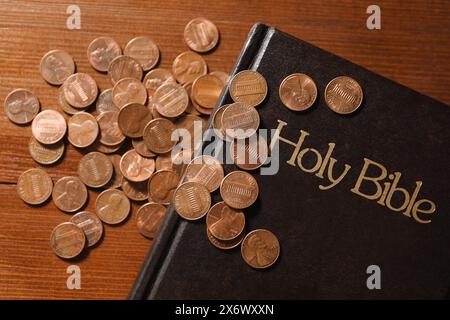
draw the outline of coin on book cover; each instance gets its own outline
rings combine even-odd
[[[231,81],[229,90],[232,99],[236,102],[242,102],[250,106],[254,107],[262,103],[266,96],[268,91],[267,83],[264,77],[259,73],[255,71],[249,70],[243,70],[235,75]]]
[[[55,183],[53,188],[52,197],[53,201],[57,208],[63,211],[68,212],[74,212],[78,210],[83,207],[87,200],[88,196],[87,188],[79,178],[71,176],[67,176],[60,179]]]
[[[300,73],[295,73],[286,77],[282,82],[279,88],[279,96],[283,104],[289,109],[295,111],[303,111],[311,107],[314,103],[317,97],[317,88],[315,83],[308,75]]]
[[[117,189],[108,189],[99,194],[95,202],[95,208],[97,216],[104,222],[108,224],[118,224],[124,221],[128,217],[130,210],[130,204],[129,200],[123,192]]]
[[[234,239],[240,235],[244,229],[245,225],[245,217],[243,212],[229,207],[226,203],[222,201],[212,206],[207,214],[206,219],[206,224],[208,229],[214,237],[220,240],[225,241],[229,241]]]
[[[58,141],[60,142],[50,145],[46,145],[39,142],[32,136],[29,141],[29,150],[30,154],[34,161],[40,164],[47,165],[53,164],[57,162],[62,156],[64,154],[65,146],[63,141]]]
[[[87,54],[88,60],[92,67],[98,71],[103,72],[107,72],[110,64],[114,59],[122,54],[122,51],[120,46],[113,38],[107,37],[102,36],[95,39],[90,43],[87,50]]]
[[[51,50],[42,57],[40,64],[40,72],[45,81],[53,85],[59,85],[63,84],[66,79],[75,72],[75,64],[71,56],[66,52],[62,50]]]
[[[86,238],[84,233],[82,229],[75,224],[71,222],[64,222],[55,227],[52,232],[51,237],[51,246],[56,255],[62,258],[67,259],[75,258],[77,256],[82,252],[85,247],[86,242]]]
[[[198,77],[207,73],[207,65],[204,59],[199,55],[191,51],[186,51],[177,56],[174,60],[172,66],[172,72],[177,81],[182,84],[189,83],[193,82]]]
[[[186,181],[198,182],[205,186],[210,191],[208,192],[213,192],[219,188],[222,180],[224,176],[224,171],[222,166],[218,160],[214,157],[206,155],[202,155],[193,159],[188,165],[186,169],[185,177]]]
[[[206,231],[207,237],[211,244],[217,248],[223,250],[229,250],[234,248],[240,245],[245,235],[245,230],[242,231],[241,234],[232,240],[226,241],[220,240],[214,237],[209,230],[207,226]]]
[[[335,112],[339,114],[349,114],[357,110],[360,106],[363,99],[363,92],[361,87],[357,81],[347,76],[339,76],[330,81],[327,86],[325,90],[325,100],[328,107]]]
[[[31,92],[27,90],[23,89],[15,89],[6,96],[4,103],[4,107],[5,113],[11,121],[17,124],[26,124],[32,121],[38,113],[40,109],[39,99]]]
[[[159,48],[153,40],[148,37],[144,36],[140,36],[135,38],[134,38],[128,42],[124,50],[124,54],[133,58],[137,60],[141,65],[144,71],[147,71],[151,69],[158,63],[159,59]]]
[[[152,115],[149,109],[141,104],[135,103],[131,103],[124,106],[120,111],[118,115],[118,123],[119,127],[123,134],[129,137],[134,138],[138,138],[142,137],[145,126],[152,120]]]
[[[101,221],[97,216],[97,215],[91,212],[87,211],[83,211],[76,214],[71,217],[70,222],[74,223],[80,228],[81,228],[85,235],[87,242],[87,246],[90,247],[94,245],[101,239],[103,232],[103,225]]]
[[[112,98],[115,105],[120,109],[126,105],[132,103],[140,104],[142,105],[146,103],[147,99],[147,91],[145,87],[140,80],[133,78],[123,78],[118,81],[114,86],[112,92]]]
[[[144,129],[143,136],[144,141],[149,150],[155,153],[161,154],[166,153],[172,150],[177,143],[176,139],[172,140],[172,134],[176,129],[173,123],[167,119],[161,118],[151,120]]]
[[[236,166],[243,170],[254,170],[258,168],[264,164],[267,160],[268,156],[268,145],[265,139],[259,134],[256,134],[246,139],[238,140],[233,140],[230,147],[231,155]]]
[[[168,205],[172,200],[174,192],[178,185],[180,178],[176,172],[168,170],[162,170],[154,173],[148,182],[148,187],[149,201],[161,204]]]
[[[109,64],[108,71],[108,76],[112,84],[115,85],[120,79],[127,78],[134,78],[140,81],[143,75],[143,71],[141,66],[139,62],[131,57],[123,55],[117,57]]]
[[[241,245],[241,253],[244,260],[247,264],[254,268],[259,269],[267,268],[274,264],[278,258],[280,253],[280,245],[278,240],[276,236],[270,231],[263,229],[254,230],[246,235]]]
[[[237,102],[229,105],[224,111],[222,115],[222,129],[230,138],[235,139],[244,139],[249,137],[253,135],[257,130],[259,126],[260,122],[260,118],[258,113],[255,108],[241,102]]]
[[[37,114],[32,123],[32,133],[37,141],[43,144],[54,144],[62,140],[66,132],[67,128],[66,122],[63,116],[58,112],[54,110],[45,110]]]
[[[243,209],[251,206],[256,200],[258,196],[259,192],[259,188],[257,182],[253,176],[246,172],[240,171],[233,171],[226,176],[222,181],[220,187],[220,193],[222,197],[226,204],[233,208],[238,209]]]
[[[215,24],[208,20],[204,18],[195,18],[188,23],[185,28],[184,33],[184,38],[187,45],[193,50],[199,52],[206,52],[211,50],[217,45],[219,38],[219,32]]]
[[[89,106],[94,102],[97,97],[98,93],[98,88],[96,83],[94,79],[89,75],[85,73],[75,73],[67,78],[64,83],[64,96],[67,102],[72,106],[76,108],[85,108]]]
[[[139,208],[136,215],[137,225],[139,232],[146,237],[151,238],[151,239],[155,238],[163,221],[166,214],[167,209],[163,205],[155,203],[147,203]]]
[[[102,153],[98,152],[91,152],[83,156],[79,163],[78,170],[78,174],[83,183],[90,187],[97,188],[101,187],[107,184],[110,180],[112,176],[113,172],[113,166],[111,162],[107,156]]]
[[[189,101],[189,97],[184,87],[178,84],[174,83],[167,83],[162,85],[158,88],[154,94],[152,101],[155,106],[158,113],[167,118],[172,118],[180,116],[186,109],[188,105]]]
[[[191,97],[201,106],[205,108],[214,108],[222,91],[223,87],[223,83],[220,79],[215,76],[208,74],[199,77],[193,82],[191,90]]]
[[[71,144],[76,147],[80,148],[84,148],[89,146],[94,143],[97,138],[99,131],[98,124],[94,116],[89,113],[85,112],[80,112],[75,114],[69,119],[68,124],[68,139]]]
[[[32,205],[36,205],[40,204],[44,202],[49,198],[52,193],[53,183],[49,175],[43,170],[38,168],[33,168],[35,169],[30,169],[22,173],[19,177],[17,184],[17,191],[21,199],[25,202]]]
[[[125,153],[122,157],[120,161],[120,169],[124,177],[129,180],[135,182],[141,182],[149,179],[153,173],[155,169],[155,160],[150,158],[146,158],[139,155],[133,148]]]
[[[210,207],[211,203],[211,197],[209,192],[207,188],[203,185],[197,182],[185,182],[179,186],[176,190],[174,194],[174,203],[175,209],[179,215],[183,218],[187,220],[197,220],[203,217],[208,211]]]

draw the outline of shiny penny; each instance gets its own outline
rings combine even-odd
[[[151,238],[151,239],[155,238],[163,221],[166,214],[167,209],[163,205],[154,203],[147,203],[139,208],[136,215],[137,225],[139,232],[146,237]]]
[[[60,179],[56,182],[53,188],[52,197],[54,204],[55,202],[56,207],[63,211],[68,212],[74,212],[78,210],[83,207],[87,200],[88,194],[86,186],[83,183],[78,177],[74,177],[68,176]]]
[[[266,96],[268,91],[267,83],[264,77],[259,73],[255,71],[249,70],[245,70],[236,74],[231,81],[230,86],[230,94],[233,101],[238,102],[242,102],[250,106],[254,107],[262,103]]]
[[[176,117],[181,115],[186,109],[189,102],[189,97],[184,87],[178,84],[174,83],[167,83],[160,86],[156,91],[153,97],[152,103],[155,105],[157,110],[162,116],[170,118]]]
[[[62,258],[67,259],[75,258],[77,256],[82,252],[85,247],[86,242],[86,238],[84,233],[82,229],[75,224],[71,222],[67,222],[60,224],[53,229],[51,236],[51,246],[56,255]]]
[[[259,269],[267,268],[274,264],[278,258],[280,253],[280,245],[278,240],[276,236],[270,231],[263,229],[258,229],[252,231],[246,235],[241,245],[241,253],[244,260],[247,264],[254,268]]]
[[[133,58],[138,61],[141,65],[144,71],[147,71],[151,69],[158,63],[159,59],[159,48],[153,40],[148,37],[141,36],[133,39],[128,42],[124,50],[124,54]]]
[[[97,216],[97,215],[91,212],[87,211],[83,211],[76,214],[71,217],[70,222],[74,223],[83,231],[87,240],[87,246],[89,247],[93,246],[101,239],[103,232],[103,225],[101,221]]]
[[[109,158],[105,155],[99,152],[91,152],[83,156],[79,163],[78,168],[78,174],[80,178],[86,185],[90,187],[97,188],[101,187],[107,184],[110,180],[113,174],[113,166]]]
[[[208,20],[204,18],[197,18],[190,21],[186,26],[184,32],[184,38],[186,43],[189,47],[191,49],[198,52],[206,52],[211,50],[217,45],[219,38],[219,32],[215,24]]]
[[[64,84],[64,96],[67,102],[72,106],[76,108],[86,108],[94,102],[97,97],[98,93],[98,88],[96,83],[94,79],[89,75],[85,73],[75,73],[67,78]]]
[[[58,103],[61,108],[66,114],[73,115],[81,111],[83,109],[79,108],[75,108],[69,104],[66,100],[64,92],[64,85],[61,85],[58,90],[58,95],[57,97]]]
[[[155,169],[155,163],[154,159],[142,157],[133,149],[126,152],[122,157],[120,161],[120,170],[125,178],[131,181],[136,182],[141,182],[149,179],[153,173]]]
[[[208,229],[214,237],[218,239],[223,241],[227,241],[232,240],[239,236],[243,232],[245,225],[245,217],[243,212],[239,210],[234,209],[225,204],[225,202],[220,202],[212,206],[207,214],[206,219],[206,224]]]
[[[207,188],[203,185],[197,182],[185,182],[179,186],[176,190],[174,194],[174,204],[176,212],[183,218],[187,220],[197,220],[203,217],[208,211],[210,207],[211,203],[211,197],[209,192]]]
[[[128,216],[130,212],[130,201],[122,191],[115,189],[108,189],[99,194],[95,202],[95,208],[97,216],[104,222],[108,224],[118,224],[124,221]]]
[[[233,140],[231,144],[231,155],[233,159],[236,166],[244,170],[254,170],[262,166],[267,160],[269,151],[267,142],[261,135],[255,134],[249,138],[240,140]]]
[[[35,169],[30,169],[22,173],[19,177],[17,184],[17,191],[21,199],[25,202],[32,205],[36,205],[40,204],[44,202],[49,198],[52,193],[53,183],[49,175],[43,170],[38,168],[33,168]]]
[[[100,137],[99,141],[104,145],[109,146],[116,146],[121,143],[125,140],[125,136],[120,129],[118,122],[119,113],[114,111],[108,111],[102,113],[98,115],[96,119],[98,123],[100,130]]]
[[[361,87],[357,81],[347,76],[339,76],[330,81],[327,86],[325,90],[325,101],[328,107],[335,112],[339,114],[348,114],[353,112],[357,110],[360,106],[363,99],[363,92]]]
[[[316,85],[312,79],[308,76],[304,74],[300,73],[295,73],[286,77],[282,82],[279,88],[279,96],[283,104],[289,109],[295,111],[302,111],[307,109],[311,107],[314,103],[317,97],[317,89]]]
[[[53,164],[57,162],[62,156],[64,154],[65,146],[63,141],[50,145],[46,145],[39,142],[32,136],[29,141],[29,150],[30,154],[34,161],[40,164],[47,165]]]
[[[39,113],[33,120],[32,125],[32,133],[36,140],[43,144],[54,144],[62,140],[66,132],[67,128],[66,122],[63,116],[58,112],[54,110],[44,110]]]
[[[144,129],[143,136],[144,141],[149,150],[155,153],[161,154],[162,153],[166,153],[172,150],[175,145],[176,145],[177,141],[171,141],[172,135],[176,128],[173,123],[167,119],[161,118],[151,120],[148,124]]]
[[[32,121],[38,113],[40,109],[39,101],[35,95],[31,92],[27,90],[23,89],[15,89],[6,96],[4,103],[4,107],[5,113],[11,121],[17,124],[26,124]]]
[[[172,66],[172,72],[178,82],[182,84],[193,82],[198,77],[207,73],[207,65],[203,58],[199,55],[195,53],[190,51],[186,51],[177,56],[174,60]]]
[[[218,160],[214,157],[205,155],[194,158],[189,164],[186,169],[185,177],[186,181],[198,182],[205,186],[209,192],[213,192],[219,188],[222,180],[224,177],[224,171],[222,166]]]
[[[138,61],[128,56],[121,55],[115,58],[110,64],[108,68],[108,76],[112,84],[115,85],[120,79],[127,78],[134,78],[140,81],[142,79],[143,73],[142,67]]]
[[[98,37],[92,41],[89,45],[87,50],[87,54],[88,60],[92,67],[98,71],[103,72],[107,72],[110,64],[114,59],[122,54],[121,46],[113,39],[109,37]]]
[[[120,164],[121,156],[117,154],[111,154],[113,155],[108,155],[108,157],[113,165],[113,175],[110,181],[105,186],[105,188],[120,188],[124,179],[120,169]]]
[[[191,97],[201,106],[205,108],[214,108],[222,91],[223,87],[223,83],[220,79],[215,76],[208,74],[196,78],[192,85]]]
[[[162,68],[157,68],[148,72],[145,76],[143,82],[144,86],[146,87],[149,99],[151,99],[153,96],[156,90],[162,85],[168,83],[176,83],[176,81],[172,74],[169,70]]]
[[[76,147],[83,148],[87,147],[94,143],[97,138],[99,131],[99,127],[95,118],[95,117],[88,113],[84,112],[80,112],[75,114],[69,119],[68,124],[68,139],[71,144]]]
[[[63,84],[66,79],[75,72],[75,64],[71,56],[66,52],[62,50],[51,50],[42,57],[40,64],[40,72],[43,78],[49,83],[53,85],[59,85]]]
[[[241,232],[242,233],[235,238],[235,239],[227,241],[220,240],[214,237],[211,233],[207,227],[206,229],[207,237],[211,244],[215,246],[216,248],[224,250],[229,250],[234,248],[240,245],[245,235],[245,231]]]
[[[128,198],[135,201],[143,201],[148,199],[148,193],[147,186],[148,188],[148,183],[147,181],[139,182],[132,182],[125,179],[123,179],[121,188]]]
[[[230,138],[237,139],[243,139],[247,138],[251,136],[255,133],[259,126],[260,122],[260,118],[258,113],[255,108],[252,107],[243,103],[231,103],[223,112],[222,117],[222,127],[225,132]]]
[[[108,89],[107,89],[100,93],[97,100],[96,105],[96,110],[97,114],[98,114],[109,111],[114,111],[119,112],[119,109],[115,104],[112,98],[112,88]]]
[[[141,104],[145,104],[147,97],[147,91],[144,85],[139,80],[132,78],[123,78],[118,81],[114,86],[112,93],[112,98],[115,105],[119,108],[123,108],[126,104],[135,103]]]
[[[135,103],[131,103],[124,106],[120,111],[118,115],[118,124],[123,134],[129,137],[134,138],[139,138],[143,136],[143,132],[145,127],[152,119],[152,115],[149,109],[141,104]]]
[[[243,209],[251,206],[256,200],[258,196],[259,192],[259,188],[257,182],[253,176],[246,172],[240,171],[233,171],[226,176],[222,181],[220,187],[220,193],[222,198],[226,204],[233,208],[238,209]]]
[[[135,149],[137,153],[144,157],[148,157],[149,158],[154,157],[157,155],[155,153],[151,152],[145,144],[143,139],[141,138],[135,138],[137,139],[132,139],[132,145],[134,149]]]
[[[149,200],[156,203],[168,205],[172,200],[174,192],[178,185],[180,178],[176,172],[167,170],[162,170],[154,173],[150,179],[148,183]]]

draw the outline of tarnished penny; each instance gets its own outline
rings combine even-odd
[[[142,137],[145,126],[152,120],[152,115],[149,109],[141,104],[135,103],[131,103],[124,106],[120,111],[118,115],[118,124],[123,134],[129,137],[133,138],[137,138]]]
[[[64,83],[64,96],[67,102],[72,106],[76,108],[86,108],[94,102],[97,97],[98,93],[98,88],[96,83],[94,79],[89,75],[85,73],[75,73],[67,78]]]
[[[156,91],[153,97],[152,103],[155,105],[157,110],[162,116],[170,118],[176,117],[182,114],[186,109],[189,102],[189,98],[186,91],[184,87],[178,84],[174,83],[167,83],[160,86]]]
[[[133,58],[137,60],[141,65],[144,71],[152,69],[157,63],[159,59],[159,49],[155,42],[148,37],[142,36],[133,39],[128,42],[124,50],[124,54]]]
[[[61,85],[58,90],[58,95],[57,97],[58,103],[62,110],[66,113],[70,115],[74,115],[74,114],[79,112],[83,109],[79,108],[75,108],[70,105],[66,100],[64,92],[64,85]]]
[[[173,123],[167,119],[161,118],[151,120],[148,124],[144,129],[143,136],[144,141],[149,150],[158,154],[165,153],[171,151],[178,141],[171,141],[172,135],[176,128]]]
[[[90,187],[97,188],[101,187],[107,184],[110,180],[112,176],[113,172],[113,166],[111,162],[107,156],[99,152],[90,152],[82,157],[79,163],[78,168],[78,174],[80,178],[86,185]]]
[[[35,138],[39,142],[43,144],[53,144],[59,142],[64,136],[66,132],[67,128],[66,122],[63,116],[59,112],[52,110],[44,110],[39,113],[33,120],[32,125],[32,133]]]
[[[48,165],[56,163],[62,156],[64,154],[65,146],[63,141],[50,145],[45,145],[40,143],[32,136],[29,141],[29,151],[32,158],[36,162],[44,165]]]
[[[143,75],[143,71],[141,66],[138,61],[128,56],[121,55],[115,58],[110,64],[108,68],[108,76],[112,84],[115,85],[120,79],[127,78],[134,78],[140,81]]]
[[[205,108],[214,108],[222,91],[223,87],[222,81],[218,78],[210,74],[206,74],[197,78],[193,83],[192,87],[191,96],[199,105]]]
[[[23,89],[15,89],[6,96],[4,103],[4,107],[5,113],[11,121],[17,124],[25,124],[31,122],[38,113],[40,109],[39,101],[35,95],[31,92],[27,90]]]
[[[85,247],[86,242],[86,238],[84,233],[82,229],[75,224],[71,222],[64,222],[55,227],[52,232],[50,240],[52,248],[56,255],[62,258],[67,259],[75,258],[77,256],[82,252]]]
[[[249,138],[240,140],[233,140],[231,143],[231,156],[236,166],[244,170],[254,170],[262,166],[267,160],[269,151],[267,142],[261,135],[255,134]]]
[[[107,72],[110,64],[114,59],[122,54],[122,51],[119,44],[113,39],[109,37],[98,37],[92,41],[89,45],[87,50],[87,54],[88,60],[92,67],[98,71],[103,72]]]
[[[63,211],[68,212],[74,212],[78,210],[83,207],[87,200],[88,194],[86,187],[81,180],[77,177],[68,176],[60,179],[56,182],[53,188],[52,197],[53,201],[57,208]]]
[[[68,124],[68,139],[71,144],[76,147],[83,148],[87,147],[94,143],[97,137],[99,132],[99,128],[95,117],[88,113],[84,112],[80,112],[75,114],[69,119]]]
[[[211,50],[217,45],[219,38],[219,32],[216,26],[210,21],[204,18],[197,18],[190,21],[186,26],[184,32],[184,38],[187,45],[193,50],[199,52],[206,52]]]
[[[108,224],[118,224],[124,221],[128,216],[130,212],[131,205],[129,200],[123,192],[119,190],[115,189],[107,189],[99,194],[95,202],[95,208],[97,216],[104,222]]]
[[[83,211],[76,214],[71,217],[70,222],[75,224],[82,229],[84,233],[87,240],[87,246],[90,247],[94,245],[101,239],[103,232],[103,225],[101,221],[97,216],[97,215],[91,212],[87,211]]]
[[[213,245],[219,249],[226,250],[230,250],[240,245],[245,235],[245,231],[242,231],[240,235],[238,235],[235,239],[227,241],[223,241],[216,238],[212,235],[208,228],[206,228],[206,231],[208,239],[212,245]]]
[[[243,209],[251,206],[256,200],[258,196],[259,192],[259,188],[257,182],[253,176],[246,172],[240,171],[233,171],[226,176],[222,181],[220,187],[220,193],[222,198],[226,204],[233,208],[238,209]]]
[[[121,156],[117,154],[111,154],[113,155],[108,155],[108,157],[113,165],[113,175],[109,182],[105,186],[105,188],[120,188],[124,179],[120,169],[120,164]]]
[[[139,80],[132,78],[122,78],[114,85],[112,93],[112,98],[115,105],[119,108],[123,108],[126,104],[135,103],[141,104],[145,104],[147,97],[147,91],[143,84]]]
[[[347,76],[339,76],[330,81],[327,86],[325,90],[325,101],[328,107],[335,112],[339,114],[348,114],[353,112],[357,110],[360,106],[363,99],[363,92],[361,87],[357,81]]]
[[[100,130],[100,137],[99,141],[103,144],[107,146],[116,146],[125,140],[125,137],[120,129],[118,122],[118,117],[119,113],[114,111],[108,111],[102,113],[98,115],[96,119],[98,123]]]
[[[135,182],[141,182],[146,180],[150,178],[153,173],[155,169],[155,163],[154,159],[142,157],[133,149],[126,152],[122,157],[120,161],[120,169],[124,177],[129,180]]]
[[[231,81],[229,90],[231,98],[236,102],[242,102],[250,106],[254,107],[260,104],[265,98],[267,94],[268,90],[267,83],[264,77],[259,73],[255,71],[249,70],[243,70],[235,75]]]
[[[174,194],[174,203],[175,209],[179,215],[183,218],[187,220],[197,220],[203,217],[208,211],[210,207],[211,203],[211,197],[209,192],[207,188],[203,185],[197,182],[185,182],[179,186],[176,190]]]
[[[295,73],[286,77],[282,82],[279,88],[279,96],[283,104],[289,109],[295,111],[302,111],[307,109],[311,107],[314,103],[317,97],[317,89],[316,85],[312,79],[308,76],[304,74],[300,73]]]
[[[155,153],[151,152],[145,144],[143,139],[141,138],[134,138],[136,139],[132,139],[132,145],[136,152],[141,155],[141,156],[150,158],[151,157],[155,157],[156,155]]]
[[[114,111],[118,112],[120,110],[119,109],[115,104],[112,98],[112,88],[108,89],[107,89],[100,93],[97,100],[96,105],[96,110],[97,114],[98,114],[109,111]]]
[[[174,192],[178,185],[180,178],[176,172],[167,170],[162,170],[154,173],[148,182],[148,186],[149,200],[156,203],[168,205],[172,200]]]
[[[146,87],[149,99],[150,100],[153,96],[156,90],[162,85],[168,83],[175,83],[176,81],[172,74],[169,70],[162,68],[157,68],[148,72],[145,76],[143,82],[144,86]]]
[[[128,179],[123,179],[121,188],[128,198],[135,201],[143,201],[148,199],[148,191],[147,189],[148,185],[148,181],[138,182],[133,182],[126,180]]]
[[[212,123],[213,129],[216,135],[222,140],[227,141],[231,141],[232,139],[225,134],[225,130],[223,128],[222,119],[224,110],[230,105],[228,104],[222,106],[218,109],[217,110],[212,117]]]
[[[71,75],[75,72],[75,64],[71,56],[66,52],[62,50],[51,50],[42,57],[40,64],[40,72],[43,78],[49,83],[53,85],[60,85]]]
[[[207,73],[207,65],[203,58],[199,55],[195,53],[190,51],[186,51],[177,56],[173,62],[172,68],[172,72],[178,82],[182,84],[193,82],[196,78]]]
[[[230,77],[228,73],[221,71],[213,71],[208,74],[215,76],[221,80],[224,87],[228,82]]]
[[[263,229],[258,229],[252,231],[246,235],[242,243],[241,248],[241,253],[244,260],[247,264],[254,268],[259,269],[267,268],[274,264],[278,258],[280,253],[280,245],[278,240],[276,236],[271,232],[267,230]]]
[[[243,139],[247,138],[251,136],[255,133],[259,126],[260,122],[260,118],[258,113],[255,108],[252,107],[243,103],[231,103],[224,111],[222,115],[222,127],[225,132],[230,138],[237,139]]]
[[[157,234],[166,214],[167,209],[163,205],[154,203],[147,203],[140,207],[137,212],[136,217],[137,223],[137,227],[140,233],[146,237],[153,239]]]
[[[49,198],[52,193],[53,183],[49,175],[43,170],[38,168],[33,168],[35,169],[30,169],[22,173],[19,177],[17,184],[17,191],[21,199],[25,202],[32,205],[36,205],[40,204],[44,202]]]
[[[225,202],[220,202],[212,206],[207,214],[206,219],[206,225],[208,229],[214,237],[218,239],[223,241],[227,241],[232,240],[239,236],[243,232],[245,225],[245,217],[243,212],[239,210],[234,209],[225,204]]]
[[[214,157],[206,155],[202,155],[193,159],[189,164],[186,169],[185,177],[186,181],[197,182],[207,187],[208,191],[212,192],[218,189],[224,176],[224,171],[222,166],[218,160]]]

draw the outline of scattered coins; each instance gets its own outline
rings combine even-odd
[[[53,229],[51,236],[51,246],[57,256],[66,259],[70,259],[75,257],[79,255],[83,250],[86,242],[86,238],[83,230],[74,223],[70,222],[67,222],[60,224]]]
[[[308,76],[304,74],[300,73],[295,73],[286,77],[282,82],[279,88],[279,96],[284,105],[289,109],[296,111],[303,111],[311,107],[314,103],[317,97],[317,89],[316,85],[312,79]]]
[[[335,112],[339,114],[348,114],[353,112],[357,110],[361,104],[363,97],[363,93],[361,88],[357,81],[347,76],[339,76],[330,81],[327,86],[325,90],[325,101],[328,107]]]
[[[139,232],[146,237],[151,238],[151,239],[155,238],[159,230],[159,228],[166,214],[166,209],[163,205],[154,203],[147,203],[139,208],[136,215],[137,225]]]
[[[55,204],[60,210],[67,212],[74,212],[78,210],[83,207],[87,200],[88,195],[86,186],[83,183],[78,177],[63,177],[56,182],[53,187],[52,197]]]
[[[280,253],[280,245],[278,240],[276,236],[271,232],[267,230],[263,229],[258,229],[249,233],[244,239],[241,246],[241,253],[244,260],[247,264],[254,268],[259,269],[267,268],[274,264],[278,258]]]
[[[35,95],[31,92],[27,90],[23,89],[15,89],[6,96],[4,103],[4,109],[6,114],[11,121],[17,124],[26,124],[32,121],[39,111],[40,107],[39,101]]]
[[[97,216],[104,222],[111,225],[118,224],[124,221],[128,216],[131,208],[129,199],[126,196],[122,191],[115,189],[107,189],[98,195],[95,204],[95,208]]]
[[[22,173],[19,178],[17,184],[17,191],[21,199],[25,202],[32,205],[36,205],[40,204],[44,202],[49,198],[52,193],[53,183],[49,175],[43,170],[38,168],[33,168],[35,169],[30,169]]]
[[[119,109],[115,104],[112,98],[112,88],[108,89],[107,89],[100,93],[96,102],[96,111],[98,114],[109,111],[114,111],[119,112]]]

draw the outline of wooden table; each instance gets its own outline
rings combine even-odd
[[[70,52],[76,62],[78,71],[92,74],[102,90],[111,86],[106,77],[91,68],[86,57],[87,45],[97,36],[105,35],[113,37],[123,46],[134,36],[147,35],[156,41],[162,53],[160,66],[169,68],[174,58],[187,48],[183,40],[184,25],[192,18],[204,16],[216,23],[222,35],[217,50],[204,56],[211,70],[230,71],[251,26],[258,21],[267,23],[435,98],[445,103],[450,104],[450,6],[447,1],[414,1],[397,4],[401,1],[376,1],[381,8],[381,30],[368,30],[366,26],[368,2],[364,1],[237,1],[182,1],[158,1],[75,1],[81,9],[81,30],[67,30],[66,25],[68,1],[1,1],[0,9],[0,97],[2,101],[12,89],[21,87],[30,89],[39,97],[43,109],[58,108],[56,97],[57,89],[44,82],[39,73],[39,62],[44,53],[56,47]],[[103,242],[76,261],[65,261],[56,257],[48,245],[52,227],[71,218],[57,209],[51,200],[37,208],[24,204],[16,194],[16,181],[23,170],[37,166],[28,153],[28,141],[31,134],[30,126],[18,126],[11,123],[1,111],[0,123],[0,299],[70,299],[125,299],[151,243],[137,232],[135,217],[137,206],[134,204],[132,215],[125,224],[117,227],[106,226]],[[62,162],[45,168],[54,181],[66,175],[75,175],[80,153],[69,146]],[[66,286],[67,274],[66,269],[71,263],[81,267],[81,290],[69,290]],[[91,190],[88,209],[92,211],[97,192]]]

